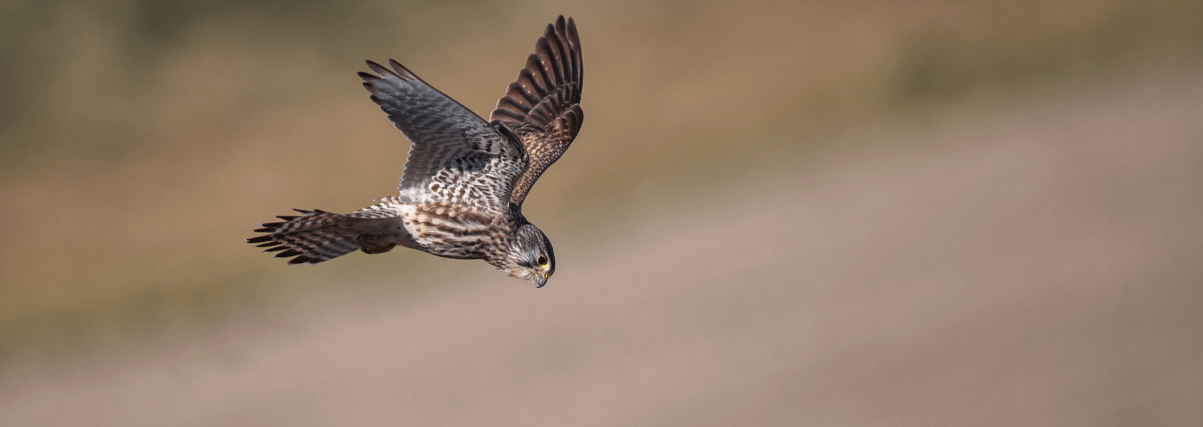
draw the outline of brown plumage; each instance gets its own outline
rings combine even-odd
[[[390,60],[387,67],[368,60],[369,73],[359,73],[372,99],[412,144],[399,187],[399,195],[382,199],[373,205],[350,214],[297,210],[304,215],[277,217],[284,221],[264,224],[254,231],[263,234],[246,240],[281,258],[290,258],[289,264],[316,264],[358,250],[371,254],[384,253],[399,245],[440,256],[464,259],[482,259],[516,277],[528,279],[542,286],[555,270],[554,252],[546,235],[522,216],[521,206],[532,185],[550,165],[560,158],[579,132],[584,117],[579,103],[584,80],[580,39],[573,19],[561,17],[549,24],[517,78],[497,104],[488,122],[431,86],[396,61]]]
[[[515,82],[511,83],[490,115],[490,123],[505,124],[516,132],[530,156],[530,165],[519,179],[510,201],[521,206],[531,187],[544,171],[565,152],[579,131],[584,117],[579,104],[583,83],[583,70],[579,35],[572,20],[559,19],[545,30],[545,35],[536,42],[536,52],[528,57],[526,67],[521,70]]]

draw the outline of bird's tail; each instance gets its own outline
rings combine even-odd
[[[355,217],[318,210],[308,211],[296,209],[300,216],[277,216],[283,222],[262,223],[262,227],[253,231],[266,234],[247,239],[247,242],[265,248],[264,252],[280,252],[274,256],[280,258],[294,257],[287,263],[292,264],[317,264],[361,249],[362,234],[354,226]],[[374,253],[384,252],[392,248],[390,243],[387,248]],[[367,253],[370,246],[363,246]]]

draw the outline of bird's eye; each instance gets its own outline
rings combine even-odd
[[[539,255],[536,261],[538,265],[542,268],[547,268],[548,266],[548,259],[547,257],[543,255]]]

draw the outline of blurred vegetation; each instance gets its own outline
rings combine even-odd
[[[52,354],[67,346],[100,342],[125,331],[151,329],[183,319],[210,318],[309,283],[326,286],[376,271],[405,272],[435,263],[440,268],[475,268],[411,252],[381,261],[354,256],[315,268],[285,268],[242,243],[252,226],[294,207],[349,211],[394,191],[408,145],[363,94],[355,75],[364,60],[395,58],[481,115],[486,115],[532,49],[542,27],[560,13],[575,16],[581,29],[587,67],[584,107],[589,118],[564,167],[552,168],[535,189],[526,211],[550,234],[593,235],[624,220],[622,200],[648,186],[675,186],[683,197],[705,196],[705,187],[742,173],[740,160],[766,156],[785,145],[813,142],[878,116],[944,104],[971,96],[1006,97],[1071,83],[1100,70],[1202,53],[1203,3],[1192,1],[866,1],[618,2],[294,1],[0,0],[0,239],[0,360],[22,354]]]

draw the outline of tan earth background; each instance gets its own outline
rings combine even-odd
[[[470,426],[1203,426],[1203,3],[1196,1],[671,1],[551,2],[0,0],[0,426]],[[524,210],[555,242],[558,272],[543,290],[504,276],[482,262],[447,260],[408,250],[346,257],[317,266],[286,266],[244,243],[253,227],[295,207],[347,212],[394,192],[408,146],[358,85],[364,59],[396,59],[479,114],[488,114],[547,24],[561,13],[577,18],[585,51],[584,129],[570,151],[536,185]]]

